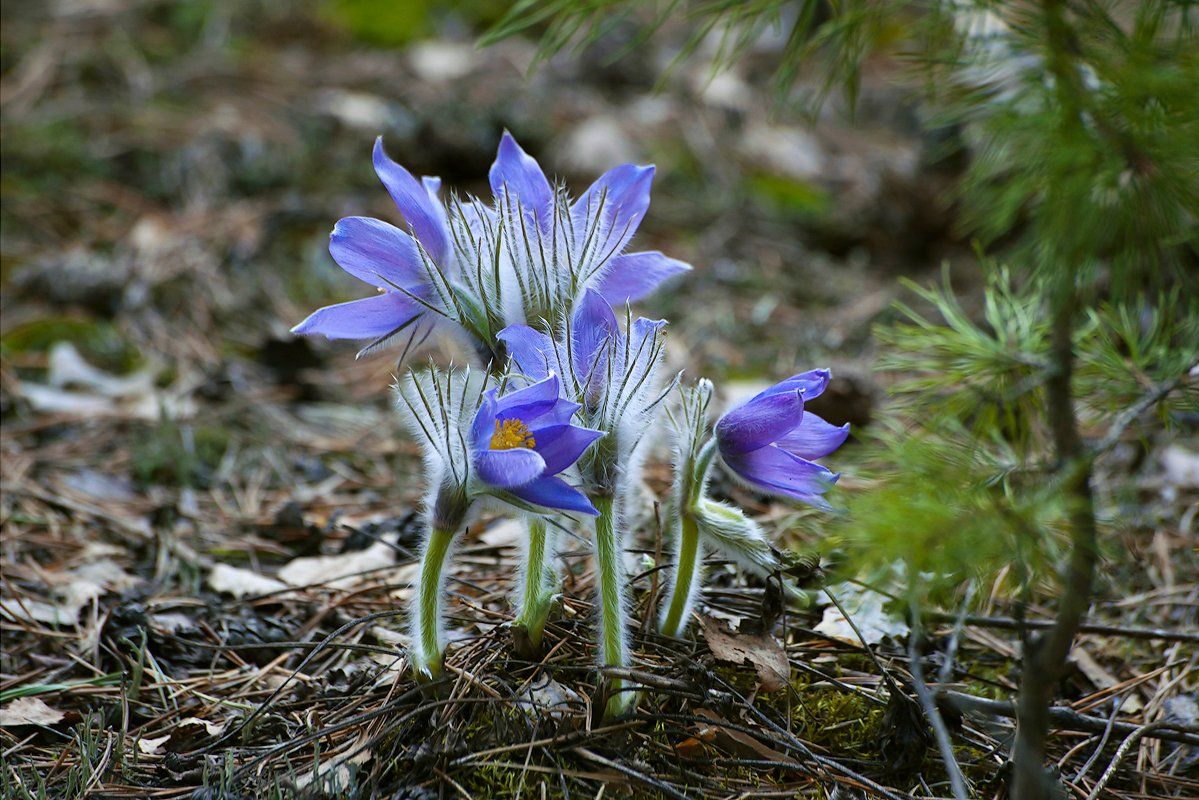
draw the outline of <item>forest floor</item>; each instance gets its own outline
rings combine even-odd
[[[0,580],[0,797],[258,797],[950,797],[945,771],[913,693],[913,664],[939,682],[958,758],[978,797],[1000,797],[1020,657],[1015,604],[998,582],[935,612],[916,653],[909,652],[909,622],[881,584],[831,586],[858,630],[820,593],[808,608],[782,602],[776,587],[712,561],[710,586],[685,639],[654,634],[664,543],[649,513],[630,552],[634,675],[645,689],[633,714],[606,724],[593,644],[592,568],[582,539],[563,553],[563,604],[539,662],[517,659],[509,644],[513,571],[521,529],[489,518],[467,534],[451,569],[451,642],[445,679],[419,688],[406,668],[404,619],[419,538],[420,455],[389,407],[395,352],[354,359],[352,347],[295,339],[287,330],[315,307],[362,293],[327,257],[326,234],[341,215],[396,216],[369,163],[377,133],[400,163],[478,193],[503,127],[574,188],[627,159],[658,164],[653,204],[635,244],[688,260],[696,271],[641,309],[671,319],[670,366],[717,379],[729,396],[807,367],[831,365],[837,378],[816,411],[865,432],[885,411],[886,377],[872,373],[871,325],[892,319],[902,277],[935,281],[944,263],[967,298],[980,282],[968,247],[951,225],[956,162],[945,155],[950,132],[927,134],[892,65],[872,64],[852,123],[835,101],[811,124],[775,107],[768,89],[770,41],[738,71],[713,75],[703,54],[669,73],[671,35],[612,60],[629,33],[620,29],[579,55],[555,58],[529,73],[536,46],[518,39],[475,51],[469,35],[490,21],[470,2],[378,19],[390,3],[5,3],[0,98],[3,107]],[[1051,750],[1074,797],[1087,798],[1110,767],[1104,798],[1199,797],[1199,734],[1178,732],[1199,720],[1199,558],[1194,537],[1199,466],[1194,442],[1150,441],[1116,454],[1100,479],[1132,488],[1063,691]],[[828,555],[820,514],[786,508],[718,479],[717,484],[791,546]],[[853,443],[833,458],[845,493],[863,490]],[[652,490],[666,490],[670,470],[655,456],[647,474]],[[1048,619],[1051,609],[1032,605],[1027,619]]]

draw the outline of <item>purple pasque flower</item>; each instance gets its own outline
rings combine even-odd
[[[656,251],[623,253],[648,210],[654,167],[624,164],[606,172],[573,202],[562,188],[554,188],[535,159],[523,151],[512,136],[505,131],[489,176],[498,214],[511,234],[508,250],[521,291],[526,321],[553,320],[569,308],[582,290],[593,289],[610,304],[617,307],[636,302],[653,292],[666,280],[690,270],[690,266]]]
[[[551,375],[524,388],[500,396],[495,388],[486,393],[471,425],[472,460],[477,479],[494,490],[511,495],[529,505],[558,510],[580,512],[594,515],[598,513],[586,496],[557,476],[573,465],[603,432],[574,425],[570,422],[580,406],[561,397],[559,377]]]
[[[585,424],[609,434],[600,448],[606,454],[609,468],[626,462],[646,432],[650,413],[665,395],[655,377],[664,352],[666,322],[662,320],[628,319],[622,328],[607,300],[597,290],[584,291],[558,340],[526,325],[511,326],[498,334],[516,370],[532,380],[553,374],[561,375],[566,385],[565,393],[581,404],[580,415]]]
[[[379,219],[352,216],[338,221],[330,238],[330,254],[346,272],[380,290],[378,295],[319,309],[293,329],[293,333],[369,341],[363,353],[390,342],[404,332],[427,334],[435,324],[447,323],[467,334],[483,360],[494,360],[495,333],[511,324],[559,319],[583,289],[592,288],[614,306],[639,301],[667,279],[691,268],[656,251],[624,254],[624,249],[647,211],[654,167],[623,165],[604,174],[575,202],[562,189],[553,187],[539,166],[505,131],[489,175],[494,197],[491,205],[472,198],[439,199],[440,179],[428,177],[419,180],[387,156],[377,138],[373,156],[374,168],[409,226],[407,232]]]
[[[790,377],[725,413],[714,427],[720,456],[738,477],[766,493],[794,498],[821,508],[829,508],[822,496],[840,477],[814,461],[833,452],[846,440],[850,425],[836,426],[803,409],[805,401],[819,396],[825,389],[830,377],[829,370],[813,370]]]
[[[450,258],[449,231],[446,212],[438,196],[440,180],[432,176],[419,180],[385,154],[380,136],[374,144],[373,159],[375,171],[409,225],[410,233],[381,220],[367,217],[349,217],[338,220],[330,237],[329,252],[344,271],[379,290],[378,295],[318,309],[292,329],[292,333],[324,336],[331,339],[371,340],[362,352],[367,352],[390,341],[428,315],[433,287],[429,279],[429,264],[448,264]]]

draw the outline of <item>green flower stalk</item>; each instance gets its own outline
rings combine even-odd
[[[527,533],[521,560],[520,580],[515,604],[517,611],[513,624],[513,644],[520,656],[531,659],[536,658],[542,651],[545,625],[558,595],[558,577],[553,565],[557,550],[557,523],[540,516],[530,516],[527,521]]]
[[[848,426],[836,427],[803,410],[803,399],[817,396],[829,381],[827,370],[799,374],[774,386],[725,414],[712,431],[707,418],[713,387],[707,379],[680,390],[680,406],[669,416],[674,436],[674,482],[666,525],[675,544],[675,558],[670,578],[670,591],[659,616],[659,631],[667,636],[679,636],[684,632],[701,585],[704,548],[717,549],[756,573],[768,575],[781,568],[779,555],[760,526],[737,508],[706,497],[708,473],[717,454],[737,477],[754,488],[827,508],[823,496],[837,476],[809,459],[826,455],[839,447],[848,434]]]
[[[668,636],[679,636],[684,630],[702,579],[703,548],[700,538],[697,507],[704,495],[708,472],[715,449],[713,440],[704,442],[709,433],[708,412],[713,390],[711,382],[703,378],[693,386],[680,388],[681,402],[676,412],[669,414],[674,438],[674,482],[665,526],[675,544],[675,559],[670,577],[668,601],[663,606],[659,622],[659,631]]]
[[[489,496],[528,512],[543,513],[548,510],[596,514],[596,510],[583,494],[557,476],[569,468],[603,433],[570,424],[580,406],[561,397],[559,381],[554,375],[501,396],[498,389],[486,390],[491,376],[465,373],[445,373],[432,369],[409,372],[396,389],[409,428],[425,440],[424,454],[430,492],[425,501],[427,536],[422,546],[415,607],[411,619],[411,661],[417,677],[433,680],[442,673],[444,658],[444,575],[458,534],[464,529],[479,500]]]
[[[665,322],[627,317],[621,326],[607,301],[595,291],[586,290],[571,316],[560,320],[555,338],[528,326],[512,326],[499,334],[517,370],[533,380],[546,375],[561,375],[568,392],[581,405],[580,416],[582,423],[606,434],[578,463],[582,488],[597,511],[594,532],[598,601],[598,653],[601,668],[629,668],[624,552],[629,510],[637,500],[647,432],[651,431],[656,410],[673,386],[663,388],[657,374],[664,354]],[[608,681],[610,699],[604,710],[609,718],[627,712],[636,696],[618,677]]]
[[[443,668],[445,636],[441,621],[444,616],[444,571],[459,532],[463,528],[472,505],[463,486],[446,481],[438,491],[427,519],[427,537],[421,549],[421,561],[416,587],[417,606],[412,622],[412,645],[410,656],[415,674],[420,678],[434,679],[440,676]]]
[[[613,498],[609,495],[593,494],[593,502],[600,512],[595,521],[595,542],[596,568],[599,598],[599,644],[601,665],[609,667],[625,667],[629,665],[627,634],[625,627],[626,611],[624,566],[622,562],[623,540],[614,507]],[[608,685],[611,693],[605,711],[605,717],[615,717],[630,708],[634,697],[625,690],[623,679],[609,679]]]

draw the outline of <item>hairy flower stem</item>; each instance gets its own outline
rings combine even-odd
[[[443,666],[440,623],[443,609],[442,577],[445,564],[456,530],[434,527],[431,531],[422,554],[419,577],[417,613],[413,617],[412,638],[413,642],[412,659],[416,676],[432,679],[440,676]]]
[[[670,602],[661,623],[660,630],[665,635],[674,637],[680,635],[685,627],[686,614],[691,604],[693,587],[698,581],[701,567],[698,526],[692,513],[685,511],[680,515],[678,545],[674,570]]]
[[[698,526],[692,508],[702,494],[708,472],[716,450],[716,444],[713,438],[702,448],[692,464],[683,465],[684,484],[675,489],[681,494],[677,534],[677,548],[671,584],[671,597],[660,622],[659,631],[665,635],[674,637],[682,635],[700,577],[702,565]]]
[[[595,521],[596,566],[599,585],[600,602],[599,621],[600,630],[599,641],[602,666],[624,668],[628,666],[627,647],[623,628],[625,616],[623,584],[623,571],[616,528],[613,499],[611,495],[593,495],[590,499],[599,513]],[[605,718],[612,718],[626,711],[633,694],[622,691],[623,681],[618,678],[610,678],[608,684],[611,695],[605,711]]]
[[[554,595],[553,574],[549,561],[552,556],[552,535],[545,520],[540,517],[531,517],[528,522],[528,536],[522,592],[518,600],[518,611],[513,626],[514,645],[521,657],[534,658],[541,652],[545,626]]]

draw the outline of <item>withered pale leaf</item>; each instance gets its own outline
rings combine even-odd
[[[717,620],[703,616],[701,623],[703,634],[713,655],[719,660],[735,664],[750,663],[755,669],[763,690],[776,691],[787,686],[790,675],[789,663],[784,650],[780,643],[770,634],[749,635],[732,632]]]

